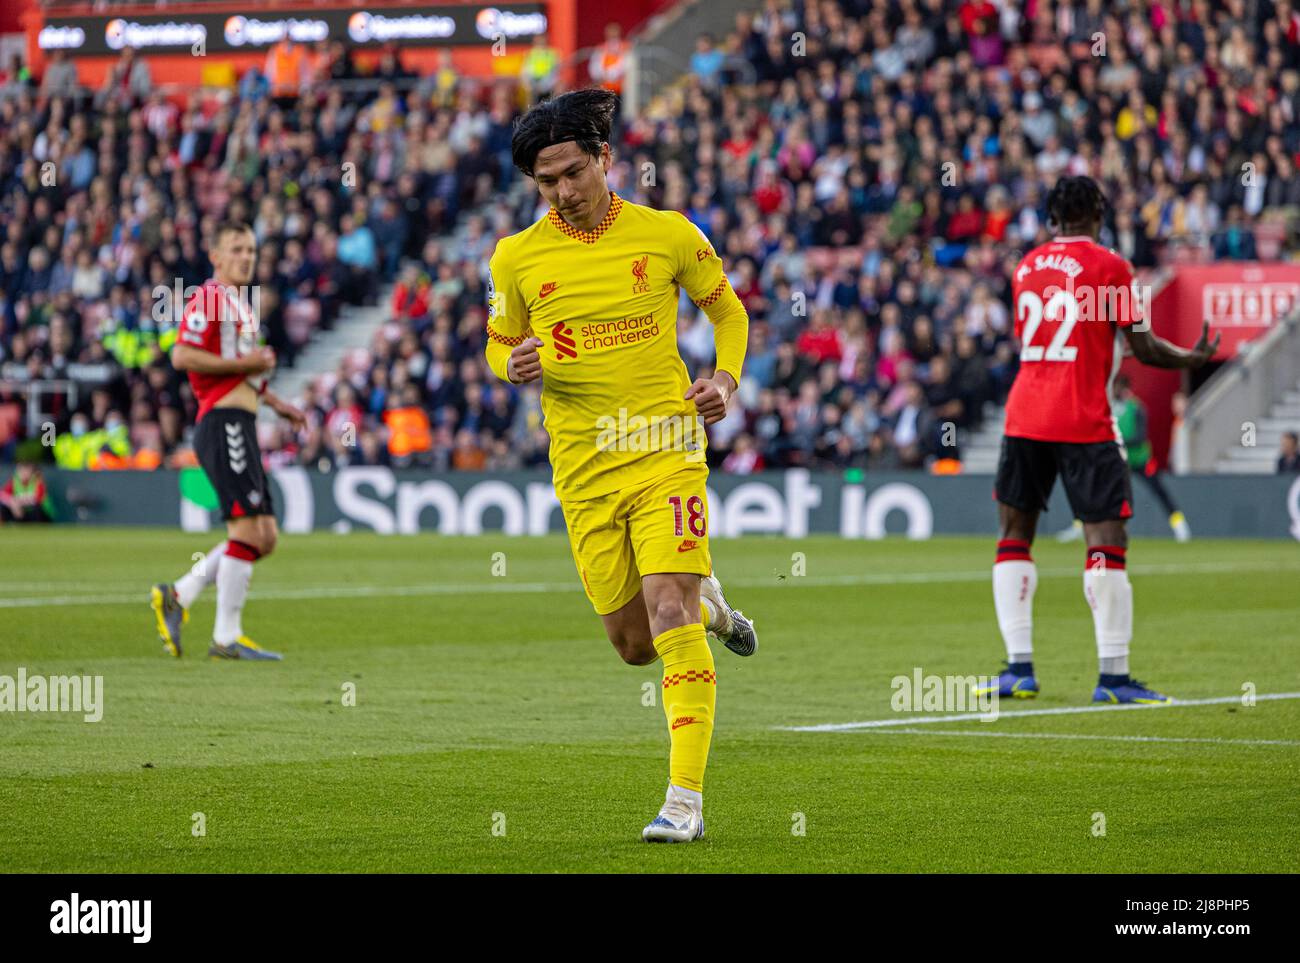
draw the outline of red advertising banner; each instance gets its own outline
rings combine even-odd
[[[1214,328],[1221,331],[1223,339],[1218,358],[1225,359],[1233,356],[1242,345],[1258,337],[1300,305],[1300,265],[1215,264],[1181,269],[1177,277],[1180,324],[1185,331],[1189,319],[1207,319]]]
[[[1209,321],[1213,332],[1221,333],[1221,343],[1215,361],[1230,361],[1245,345],[1266,333],[1271,327],[1300,306],[1300,264],[1230,262],[1175,267],[1173,277],[1152,301],[1152,328],[1155,333],[1186,348],[1196,343],[1203,321]],[[1184,372],[1153,369],[1127,358],[1122,366],[1148,410],[1148,428],[1155,458],[1161,467],[1167,467],[1173,421],[1172,404],[1174,394],[1185,387]]]

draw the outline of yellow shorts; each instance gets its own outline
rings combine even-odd
[[[642,575],[670,573],[710,574],[712,570],[709,550],[706,487],[708,472],[705,466],[693,466],[637,487],[586,500],[561,503],[575,562],[590,602],[599,616],[613,613],[631,601],[640,589]]]

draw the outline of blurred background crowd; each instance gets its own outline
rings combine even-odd
[[[1087,174],[1100,180],[1114,206],[1102,240],[1145,270],[1173,260],[1256,259],[1293,249],[1300,209],[1300,15],[1287,0],[1102,3],[923,0],[769,0],[722,37],[700,36],[687,72],[619,126],[611,184],[627,200],[682,212],[709,235],[752,319],[747,367],[732,415],[710,430],[710,463],[738,473],[783,466],[946,469],[961,457],[952,428],[978,428],[988,402],[1001,403],[1015,374],[1009,275],[1024,251],[1048,238],[1043,199],[1060,174]],[[220,219],[246,219],[256,230],[262,329],[287,368],[318,329],[331,330],[346,305],[380,305],[386,317],[373,342],[306,387],[307,431],[264,424],[264,450],[271,465],[387,464],[477,471],[546,466],[546,437],[536,391],[497,383],[484,363],[486,265],[497,240],[542,216],[538,195],[509,164],[512,121],[532,101],[556,90],[556,60],[539,37],[518,79],[459,77],[449,62],[424,77],[411,74],[393,49],[363,78],[345,45],[279,46],[228,89],[206,88],[175,97],[153,90],[147,65],[128,50],[102,90],[79,89],[73,64],[55,57],[43,77],[0,76],[0,379],[74,378],[90,369],[109,372],[100,385],[66,400],[57,418],[54,457],[64,467],[188,465],[195,399],[166,358],[176,327],[154,290],[201,283],[210,273],[204,246]],[[713,345],[709,321],[684,297],[677,326],[680,350],[693,376],[712,373]],[[592,81],[619,89],[625,44],[615,28],[588,68]],[[21,408],[0,388],[0,456],[22,442]]]

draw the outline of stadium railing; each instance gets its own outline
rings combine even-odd
[[[40,438],[43,424],[56,421],[61,416],[60,412],[46,409],[41,399],[63,396],[66,400],[61,407],[71,412],[79,406],[79,389],[104,383],[110,379],[106,365],[80,366],[80,367],[105,369],[96,376],[91,372],[83,372],[84,377],[53,378],[39,378],[28,380],[0,378],[0,394],[14,394],[22,397],[25,404],[26,438]]]
[[[1217,462],[1232,440],[1242,436],[1244,424],[1267,412],[1282,393],[1295,387],[1300,380],[1300,307],[1261,337],[1250,343],[1233,363],[1226,364],[1207,380],[1206,384],[1191,397],[1184,419],[1183,429],[1172,452],[1172,463],[1176,473],[1210,473],[1215,471]]]

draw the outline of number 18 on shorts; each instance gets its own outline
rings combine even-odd
[[[586,592],[597,614],[608,615],[630,602],[641,588],[640,579],[645,575],[669,573],[710,574],[712,567],[708,544],[707,469],[701,466],[687,468],[639,486],[590,499],[569,501],[562,504],[574,558]]]

